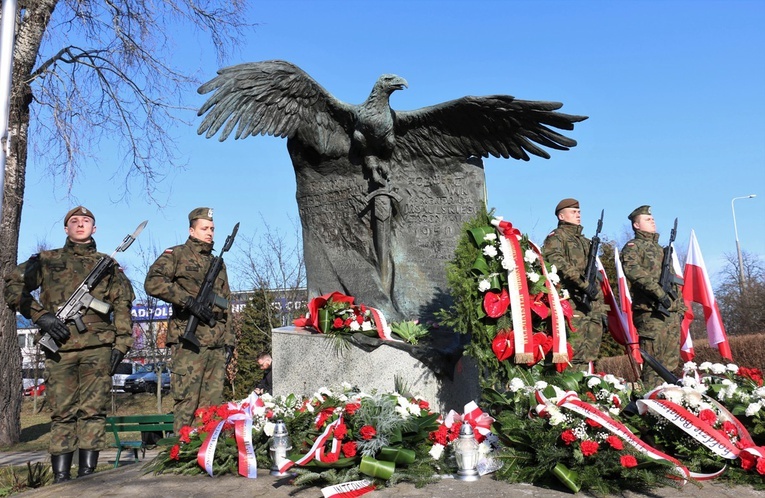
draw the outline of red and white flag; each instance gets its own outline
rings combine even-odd
[[[618,249],[614,246],[614,259],[617,277],[618,297],[613,295],[610,291],[610,285],[608,289],[603,288],[606,301],[610,309],[608,313],[608,322],[609,330],[616,341],[620,344],[626,347],[629,353],[639,365],[643,363],[639,350],[638,339],[638,333],[633,323],[632,314],[632,302],[631,297],[620,259]],[[598,259],[599,269],[603,267]]]
[[[681,327],[681,356],[686,362],[693,358],[693,350],[689,332],[690,325],[693,319],[693,314],[691,308],[691,302],[699,303],[703,307],[707,330],[709,345],[713,347],[717,347],[722,357],[732,361],[732,357],[730,347],[717,303],[714,297],[712,287],[700,249],[693,229],[690,238],[689,247],[684,272],[684,284],[682,288],[682,293],[687,309]],[[690,348],[684,350],[686,344],[682,343],[684,339],[690,343]]]

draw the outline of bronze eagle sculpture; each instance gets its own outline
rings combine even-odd
[[[570,130],[586,117],[558,112],[562,103],[520,100],[508,95],[468,96],[412,111],[394,111],[389,102],[391,94],[408,86],[406,79],[388,73],[379,77],[366,101],[358,105],[341,102],[298,67],[286,61],[273,60],[236,65],[218,70],[218,76],[198,88],[201,94],[213,92],[197,113],[204,117],[197,131],[209,138],[218,134],[221,142],[233,134],[236,139],[257,135],[271,135],[288,139],[287,146],[296,172],[298,204],[303,228],[306,271],[310,297],[337,290],[356,296],[359,301],[380,308],[395,318],[420,314],[438,301],[433,295],[444,293],[443,259],[450,259],[458,234],[445,226],[461,227],[483,202],[483,170],[480,158],[490,156],[529,160],[531,155],[550,158],[545,148],[568,151],[577,142],[555,130]]]

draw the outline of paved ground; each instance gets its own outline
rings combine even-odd
[[[247,479],[235,476],[225,476],[213,478],[201,475],[195,476],[147,475],[142,465],[155,455],[157,451],[148,451],[143,462],[123,465],[117,469],[100,472],[90,477],[26,492],[13,496],[40,498],[81,498],[94,496],[123,498],[196,497],[238,496],[252,498],[321,498],[321,490],[316,487],[303,489],[290,485],[289,478],[278,478],[270,476],[267,471],[259,471],[258,479]],[[420,489],[408,484],[401,484],[366,494],[371,498],[459,498],[476,496],[482,498],[526,497],[531,498],[571,498],[571,493],[561,490],[551,490],[528,485],[512,485],[484,477],[478,481],[469,483],[447,479]],[[700,488],[690,484],[681,489],[661,488],[648,495],[654,498],[761,498],[764,494],[745,487],[730,488],[717,484],[707,484]],[[23,453],[0,453],[0,467],[13,464],[22,465],[29,461],[49,461],[45,452],[27,452]],[[104,451],[100,462],[114,461],[115,451]],[[622,496],[629,498],[640,496],[634,493],[625,492]],[[130,459],[123,454],[122,460]]]

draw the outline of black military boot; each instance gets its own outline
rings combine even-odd
[[[73,456],[73,452],[56,455],[51,455],[51,463],[54,476],[53,484],[69,481],[71,479],[70,472]]]
[[[81,477],[93,474],[97,465],[99,455],[99,451],[95,450],[91,450],[79,449],[79,462],[78,477]]]

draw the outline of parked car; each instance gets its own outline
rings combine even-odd
[[[157,376],[155,370],[155,364],[140,365],[138,366],[136,372],[128,376],[125,380],[123,388],[125,392],[135,393],[142,392],[156,392],[157,384]],[[169,390],[171,381],[170,379],[171,375],[170,371],[167,366],[162,364],[161,367],[161,383],[163,391]]]
[[[112,381],[113,385],[112,390],[118,392],[124,392],[124,385],[126,378],[136,372],[140,364],[129,362],[123,362],[118,365],[115,373],[112,377]]]
[[[25,388],[23,392],[24,396],[40,396],[44,395],[46,387],[45,383],[41,383],[36,386],[33,385]]]

